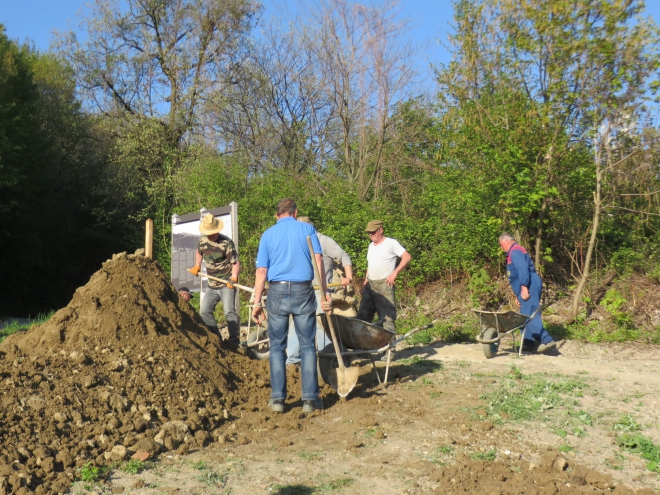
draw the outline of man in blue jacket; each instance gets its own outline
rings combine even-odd
[[[515,239],[509,233],[503,233],[499,238],[499,242],[503,251],[507,253],[507,275],[518,305],[522,314],[530,316],[539,308],[542,291],[542,282],[528,253],[523,247],[516,243]],[[544,327],[541,318],[541,311],[539,310],[526,326],[523,350],[542,353],[556,347],[556,343]]]

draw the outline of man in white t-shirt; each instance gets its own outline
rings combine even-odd
[[[372,242],[368,247],[367,260],[367,272],[364,285],[361,289],[362,298],[357,316],[358,319],[369,322],[373,321],[373,317],[377,312],[379,320],[383,320],[383,328],[395,332],[396,309],[395,288],[396,277],[410,261],[411,256],[396,240],[384,236],[383,227],[383,221],[373,220],[368,223],[366,230]],[[396,264],[400,257],[400,263]]]

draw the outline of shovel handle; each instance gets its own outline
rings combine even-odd
[[[230,282],[226,280],[211,276],[207,274],[203,275],[203,276],[211,280],[213,280],[221,283],[225,285],[229,285],[231,283],[232,286],[249,292],[254,292],[254,288],[253,288],[236,283]],[[190,272],[190,269],[186,270]]]
[[[343,360],[336,335],[336,333],[332,319],[331,311],[327,311],[327,319],[332,338],[333,343],[337,357],[339,369],[343,372],[345,368]],[[317,265],[312,244],[311,237],[307,235],[307,241],[315,276],[317,280],[321,281],[319,270]],[[321,297],[325,298],[325,294],[322,294]]]

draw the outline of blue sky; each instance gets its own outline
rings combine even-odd
[[[53,37],[52,33],[56,30],[62,31],[70,29],[78,30],[78,20],[76,14],[93,0],[0,0],[0,23],[4,24],[9,37],[21,41],[32,40],[38,49],[47,50]],[[423,85],[430,84],[432,77],[430,64],[448,63],[451,57],[443,45],[451,28],[453,10],[451,0],[401,0],[400,5],[401,15],[408,18],[411,22],[410,39],[417,45],[426,47],[419,54],[418,70],[420,74],[420,81]],[[284,17],[297,13],[298,0],[261,0],[265,7],[264,18],[276,16]],[[656,21],[660,22],[660,0],[647,0],[647,15],[651,15]]]
[[[78,19],[76,14],[93,0],[0,0],[0,23],[4,24],[8,36],[21,42],[32,40],[38,49],[47,51],[53,38],[53,31],[78,30]],[[429,47],[419,52],[418,70],[423,84],[428,83],[432,73],[429,67],[431,63],[436,64],[450,61],[450,56],[441,43],[446,41],[453,13],[451,0],[401,0],[400,5],[401,15],[410,19],[410,37],[413,43]],[[285,17],[296,13],[298,2],[294,0],[261,0],[265,7],[263,18],[274,17]]]

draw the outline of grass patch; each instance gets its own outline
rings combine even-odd
[[[558,445],[557,450],[564,453],[569,453],[567,452],[573,451],[573,447],[571,445],[567,444],[563,444],[559,446]]]
[[[518,370],[513,373],[513,378],[507,378],[499,382],[499,387],[488,393],[481,395],[480,398],[488,401],[488,407],[493,418],[502,419],[502,411],[511,420],[529,420],[560,407],[572,407],[577,405],[576,397],[582,397],[587,386],[582,380],[562,378],[548,378],[546,374],[524,375]],[[590,416],[586,415],[583,422],[590,420]]]
[[[328,481],[318,486],[312,493],[315,494],[321,492],[329,492],[342,490],[349,487],[353,484],[354,480],[351,478],[340,478],[340,479]]]
[[[4,341],[8,336],[21,331],[26,331],[33,326],[42,324],[47,321],[54,315],[55,311],[51,311],[47,313],[39,313],[35,319],[31,323],[27,324],[20,324],[15,321],[5,326],[0,329],[0,342]]]
[[[300,458],[305,460],[307,461],[311,461],[320,460],[324,458],[323,454],[317,453],[307,453],[303,451],[302,451],[298,453],[298,454]],[[373,436],[373,432],[372,435],[370,436]]]
[[[397,361],[402,365],[411,367],[419,371],[432,372],[441,370],[443,366],[442,362],[433,360],[429,360],[423,359],[418,356],[414,356],[410,358],[405,358]]]
[[[106,478],[109,470],[108,468],[100,467],[95,466],[88,462],[80,469],[79,473],[79,477],[82,482],[89,483],[94,483]]]
[[[226,475],[217,472],[212,470],[208,470],[196,477],[196,480],[200,482],[205,484],[210,487],[220,485],[224,485],[226,480]]]
[[[629,414],[624,414],[618,421],[614,423],[613,428],[616,431],[627,433],[641,430],[641,425]]]
[[[149,464],[137,459],[133,459],[124,463],[121,467],[121,471],[134,475],[138,474],[148,468]]]
[[[418,332],[410,337],[405,341],[411,344],[422,344],[427,345],[439,340],[452,343],[467,342],[475,342],[474,337],[478,332],[478,322],[470,320],[468,321],[462,321],[455,319],[451,319],[448,321],[437,322],[432,328]],[[421,314],[417,314],[407,318],[403,318],[397,319],[397,333],[401,335],[417,327],[430,324],[432,319]]]
[[[660,474],[660,446],[653,443],[652,439],[643,435],[640,433],[624,433],[617,438],[617,442],[621,448],[634,453],[639,454],[641,458],[649,461],[646,465],[647,469]]]
[[[496,457],[497,453],[497,449],[493,449],[487,452],[478,452],[471,455],[471,458],[474,460],[490,461],[494,461]]]

